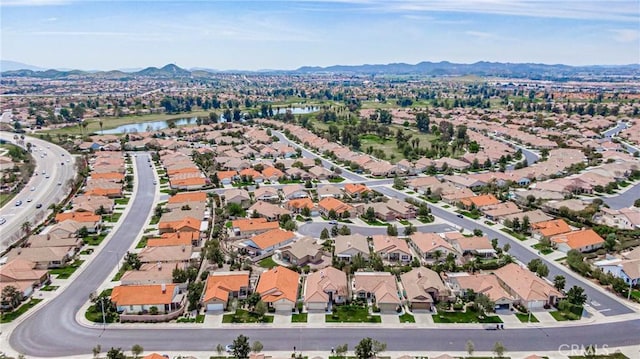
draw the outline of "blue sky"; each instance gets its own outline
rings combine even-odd
[[[4,60],[12,60],[49,68],[107,69],[158,66],[173,62],[184,68],[201,67],[220,69],[293,69],[304,65],[323,66],[342,64],[436,61],[445,61],[468,63],[480,61],[562,63],[571,65],[640,63],[640,0],[396,0],[258,1],[182,1],[0,0],[1,32],[0,56]]]

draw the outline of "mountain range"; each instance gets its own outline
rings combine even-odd
[[[606,66],[602,65],[584,66],[572,66],[559,64],[513,63],[487,62],[482,61],[471,64],[465,64],[446,62],[421,62],[415,65],[403,63],[352,65],[337,65],[326,67],[315,67],[307,66],[292,70],[244,71],[220,71],[207,68],[194,68],[190,70],[184,69],[174,64],[168,64],[161,68],[149,67],[136,71],[113,70],[109,71],[55,70],[45,70],[34,66],[3,60],[1,66],[2,76],[48,78],[86,78],[109,79],[146,78],[205,78],[217,73],[248,73],[312,74],[323,73],[370,75],[411,75],[434,76],[462,76],[467,75],[550,79],[620,77],[620,76],[636,78],[640,77],[640,64]],[[21,65],[25,68],[17,68]]]

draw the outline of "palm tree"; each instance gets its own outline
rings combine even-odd
[[[29,221],[25,221],[22,225],[21,227],[22,229],[28,237],[31,233],[31,223]]]
[[[103,132],[103,121],[101,117],[99,120],[99,124],[101,132],[101,135],[105,134]]]

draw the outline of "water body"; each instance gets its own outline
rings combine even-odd
[[[104,134],[113,134],[132,133],[154,131],[158,130],[162,130],[168,128],[170,122],[174,122],[176,126],[181,126],[193,124],[196,124],[197,117],[190,118],[183,118],[172,120],[168,120],[148,122],[144,122],[132,124],[122,125],[112,129],[104,130]]]
[[[197,117],[193,117],[189,118],[181,118],[172,120],[168,120],[145,122],[123,125],[117,127],[112,129],[104,130],[103,134],[114,134],[133,133],[155,131],[162,130],[168,128],[170,122],[174,122],[177,127],[196,124]],[[273,108],[274,114],[280,113],[284,114],[287,110],[291,110],[293,114],[305,114],[315,112],[320,109],[317,107],[293,107],[291,108],[284,107],[280,108]],[[225,121],[224,116],[220,115],[221,122]]]

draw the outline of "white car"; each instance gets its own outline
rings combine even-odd
[[[35,191],[35,187],[31,187],[30,191],[31,189],[31,191]]]
[[[32,202],[32,198],[28,198],[27,201],[28,203]]]

